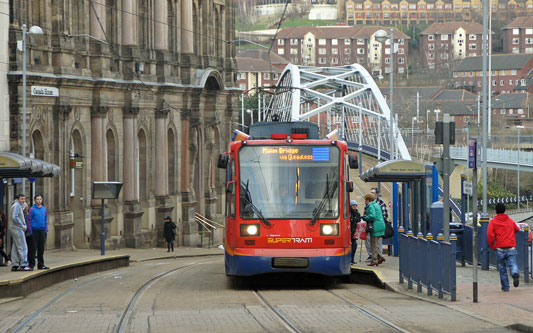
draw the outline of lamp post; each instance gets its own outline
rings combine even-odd
[[[428,108],[426,111],[426,134],[429,134],[429,115],[430,111]]]
[[[28,32],[26,24],[23,24],[22,29],[22,46],[21,44],[23,55],[23,73],[22,77],[23,81],[22,93],[23,105],[22,133],[22,155],[26,157],[26,61],[27,57],[26,54],[27,46],[26,48],[27,34],[34,34],[39,35],[43,34],[42,29],[38,26],[31,26]],[[25,194],[25,178],[22,178],[22,193]]]
[[[389,101],[390,117],[389,121],[390,151],[390,160],[394,159],[394,133],[393,126],[394,128],[393,111],[393,90],[394,56],[393,58],[394,50],[394,30],[392,27],[388,36],[385,30],[378,30],[375,34],[375,39],[382,44],[389,40],[390,42],[390,84]]]
[[[517,206],[519,212],[520,210],[520,130],[524,128],[524,126],[516,126],[518,132],[517,133],[517,145],[518,143],[517,150]]]
[[[413,153],[414,145],[414,123],[417,119],[417,117],[413,117],[412,119],[411,136],[411,150]]]

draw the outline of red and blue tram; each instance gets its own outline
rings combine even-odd
[[[226,203],[225,266],[227,276],[248,276],[265,273],[288,272],[301,272],[335,276],[350,275],[350,249],[349,192],[353,192],[353,183],[349,181],[349,168],[358,168],[358,161],[354,154],[348,152],[346,143],[337,139],[334,133],[325,139],[319,138],[317,125],[309,122],[262,122],[251,126],[249,135],[238,132],[230,146],[230,152],[220,155],[218,166],[227,170]]]

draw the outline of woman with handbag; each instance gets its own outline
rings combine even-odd
[[[381,208],[378,203],[375,202],[375,196],[371,193],[365,195],[366,215],[364,218],[367,223],[368,229],[371,237],[370,241],[371,243],[372,261],[367,265],[372,266],[376,266],[380,264],[386,260],[379,254],[378,247],[378,240],[384,235],[385,229],[385,224],[382,213]]]

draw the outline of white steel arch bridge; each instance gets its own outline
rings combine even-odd
[[[348,142],[349,148],[386,160],[390,159],[390,137],[389,126],[391,114],[389,107],[374,80],[364,67],[358,64],[334,67],[318,67],[300,66],[289,64],[283,70],[264,117],[265,121],[310,121],[318,124],[321,129],[325,127],[329,131],[337,129],[340,138]],[[396,123],[393,127],[394,133],[393,147],[394,155],[397,159],[411,160],[410,155]]]

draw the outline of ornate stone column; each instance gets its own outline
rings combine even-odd
[[[106,181],[105,172],[106,168],[105,163],[105,123],[107,112],[109,111],[108,107],[95,105],[91,109],[91,196],[92,194],[92,182],[97,181]],[[91,226],[90,247],[96,249],[101,247],[102,217],[101,200],[91,200]],[[111,222],[113,218],[106,204],[104,210],[104,223],[106,248],[110,250],[114,246],[111,240]]]
[[[106,0],[94,0],[89,2],[90,31],[91,35],[100,39],[105,40],[106,20]]]
[[[181,35],[182,36],[181,41],[181,53],[187,53],[191,54],[194,52],[193,17],[193,9],[192,0],[183,0],[181,3],[181,20],[182,24]]]
[[[183,115],[181,122],[181,183],[182,205],[182,223],[183,245],[188,246],[197,246],[199,243],[198,224],[194,221],[195,208],[196,202],[191,192],[190,163],[190,119]]]
[[[52,187],[53,200],[48,199],[47,202],[53,202],[55,207],[48,207],[48,212],[54,215],[54,241],[56,249],[61,249],[72,248],[73,244],[73,232],[74,222],[72,210],[68,209],[66,204],[68,193],[68,179],[70,176],[70,172],[68,163],[69,157],[68,141],[70,138],[67,127],[68,125],[68,118],[72,111],[72,106],[56,104],[53,109],[53,117],[54,121],[52,133],[52,137],[57,138],[62,138],[61,140],[57,139],[51,140],[53,157],[52,155],[51,159],[54,163],[61,166],[63,170],[62,174],[58,177],[52,178],[50,184]],[[67,161],[66,166],[64,161]]]
[[[142,220],[143,210],[139,203],[138,188],[138,164],[137,147],[138,143],[137,134],[137,116],[139,112],[139,108],[135,107],[123,107],[123,145],[124,149],[123,153],[124,169],[123,171],[124,177],[123,195],[124,199],[124,241],[126,247],[135,248],[140,248],[144,247],[144,237],[142,233]]]
[[[168,146],[167,129],[168,109],[163,109],[155,112],[155,130],[156,134],[155,149],[155,153],[157,160],[155,164],[156,166],[155,179],[156,185],[155,189],[156,199],[156,224],[155,222],[157,237],[156,245],[160,246],[165,246],[165,242],[163,240],[163,234],[164,218],[171,215],[174,208],[168,193]]]
[[[154,12],[155,20],[155,32],[154,36],[155,40],[155,50],[168,50],[168,40],[169,36],[168,31],[168,0],[155,0]]]
[[[137,0],[122,0],[122,31],[122,45],[126,45],[130,46],[133,45],[137,45]]]

